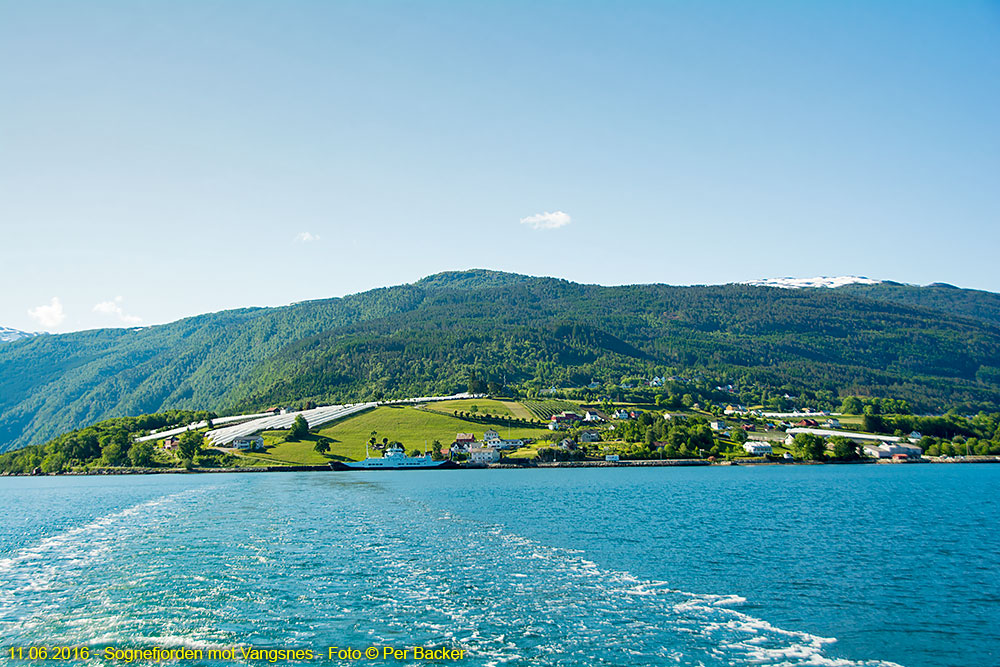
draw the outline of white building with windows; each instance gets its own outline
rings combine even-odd
[[[865,445],[863,449],[867,456],[877,459],[882,459],[897,458],[905,456],[909,459],[919,460],[922,456],[922,450],[919,446],[903,443],[897,443],[893,444]]]
[[[474,447],[469,450],[469,454],[468,463],[475,465],[487,465],[493,463],[499,462],[501,457],[499,450],[492,447]]]
[[[748,441],[743,444],[744,451],[749,454],[757,456],[764,455],[768,455],[773,453],[772,447],[769,443],[758,441]]]
[[[514,449],[522,447],[526,443],[521,439],[503,439],[497,438],[484,441],[484,446],[496,449]]]
[[[264,449],[264,441],[261,435],[255,436],[246,436],[237,438],[232,441],[232,445],[235,449],[247,451],[258,451]]]

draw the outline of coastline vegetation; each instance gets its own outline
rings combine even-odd
[[[110,419],[62,435],[47,442],[0,454],[0,474],[83,472],[96,470],[228,468],[298,465],[321,465],[338,460],[357,460],[376,452],[380,442],[401,444],[410,454],[430,452],[439,460],[458,433],[482,434],[488,429],[496,430],[501,438],[523,440],[526,444],[503,451],[501,462],[601,460],[610,454],[625,460],[702,459],[713,461],[786,460],[786,454],[799,461],[861,461],[866,456],[857,442],[846,437],[824,437],[800,432],[786,445],[784,438],[788,424],[764,415],[762,405],[738,415],[724,415],[727,404],[710,400],[719,390],[704,391],[694,385],[681,395],[665,387],[632,388],[629,403],[605,399],[591,405],[571,398],[578,390],[550,391],[560,396],[517,401],[484,397],[415,405],[385,405],[312,430],[300,416],[287,431],[263,431],[263,451],[244,452],[207,446],[203,436],[208,427],[194,428],[179,435],[170,451],[159,441],[136,441],[141,435],[210,420],[216,415],[205,411],[178,411]],[[842,430],[908,438],[929,456],[1000,455],[1000,413],[962,415],[954,409],[940,415],[912,415],[905,400],[847,396],[837,405]],[[635,417],[591,424],[579,423],[553,431],[538,415],[553,415],[565,409],[582,413],[586,408],[606,416],[626,407]],[[772,444],[771,456],[754,456],[744,450],[749,433]]]

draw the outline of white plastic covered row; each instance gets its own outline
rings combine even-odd
[[[238,438],[249,436],[264,430],[278,430],[290,428],[297,416],[301,415],[307,422],[310,428],[339,419],[376,406],[377,403],[353,404],[324,406],[308,410],[267,417],[250,421],[224,428],[212,430],[206,433],[206,437],[214,446],[226,446]]]
[[[154,433],[134,439],[139,442],[164,439],[174,435],[178,435],[190,430],[195,430],[203,428],[207,425],[207,421],[200,421],[188,425]],[[231,416],[227,417],[220,417],[213,420],[213,425],[217,425],[235,422],[242,422],[263,417],[270,415],[270,413],[255,413],[257,414]]]

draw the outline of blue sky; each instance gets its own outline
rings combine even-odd
[[[53,331],[157,323],[207,311],[343,295],[451,269],[483,267],[598,283],[721,283],[775,276],[860,275],[919,283],[939,281],[1000,292],[1000,5],[996,2],[249,2],[39,2],[0,2],[0,259],[6,284],[0,304],[0,325]]]

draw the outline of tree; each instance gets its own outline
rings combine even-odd
[[[196,431],[187,431],[180,436],[178,443],[178,452],[182,460],[193,461],[195,456],[199,454],[203,445],[203,438],[202,434]]]
[[[862,426],[863,430],[870,433],[881,433],[885,431],[886,427],[885,421],[881,415],[875,414],[867,409],[863,417]]]
[[[833,455],[838,459],[845,460],[853,460],[859,458],[859,445],[848,438],[840,436],[830,437],[829,441],[832,446]]]
[[[748,436],[745,430],[741,427],[737,426],[734,429],[732,440],[738,444],[742,445],[748,440]]]
[[[321,454],[324,454],[330,451],[330,447],[329,442],[326,438],[321,438],[317,440],[314,446],[314,451]]]
[[[147,441],[145,442],[136,442],[129,448],[128,457],[134,467],[145,467],[150,465],[153,460],[154,447],[152,442]]]
[[[57,473],[61,472],[67,467],[68,463],[66,456],[60,452],[54,452],[47,455],[43,460],[41,464],[42,471],[46,473]]]
[[[128,462],[128,452],[131,438],[128,431],[120,430],[101,438],[102,457],[107,465],[116,466],[126,465]]]
[[[432,459],[438,461],[443,459],[442,449],[442,445],[440,441],[435,439],[431,442],[432,455]]]
[[[825,442],[822,437],[807,433],[800,433],[795,436],[793,443],[793,448],[797,457],[804,460],[809,460],[818,461],[823,460],[825,449]]]
[[[846,414],[850,414],[854,415],[861,414],[864,408],[864,406],[860,398],[853,396],[848,396],[843,401],[840,407],[840,412]]]
[[[304,417],[301,414],[296,416],[296,417],[285,440],[294,442],[302,439],[308,436],[309,430],[308,423]]]

